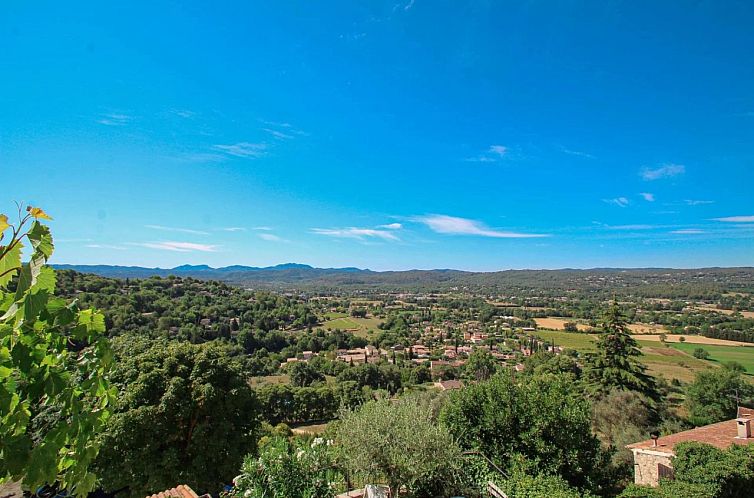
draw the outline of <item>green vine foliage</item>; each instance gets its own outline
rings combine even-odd
[[[99,451],[95,437],[102,429],[110,413],[109,407],[116,394],[106,378],[113,358],[105,333],[104,316],[92,309],[80,310],[77,304],[55,297],[55,271],[45,264],[54,252],[53,239],[49,229],[42,221],[51,219],[41,208],[27,207],[25,214],[19,207],[19,223],[9,225],[7,215],[0,215],[0,481],[21,481],[28,490],[46,484],[55,484],[75,495],[85,495],[95,488],[96,477],[88,468]],[[22,262],[24,248],[30,249],[29,262]]]

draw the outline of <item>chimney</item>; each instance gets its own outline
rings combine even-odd
[[[752,437],[751,428],[751,418],[736,418],[737,428],[737,439],[748,439]]]

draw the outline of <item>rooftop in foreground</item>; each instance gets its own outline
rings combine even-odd
[[[734,444],[744,445],[754,443],[754,437],[741,437],[739,430],[739,424],[745,421],[754,421],[754,409],[738,408],[738,418],[704,426],[658,438],[656,442],[651,439],[627,445],[628,449],[646,449],[663,453],[674,454],[673,448],[679,443],[691,441],[709,444],[723,450]]]

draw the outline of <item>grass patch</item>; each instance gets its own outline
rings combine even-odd
[[[341,318],[346,318],[350,316],[346,313],[338,312],[327,312],[326,314],[325,312],[325,317],[327,320],[331,320]]]
[[[684,343],[673,343],[672,347],[691,355],[695,349],[700,348],[706,350],[709,354],[709,361],[720,364],[721,365],[729,361],[735,361],[743,365],[749,375],[754,375],[754,347],[748,346],[732,346],[704,345]]]
[[[583,333],[574,333],[550,330],[538,330],[531,334],[549,342],[555,341],[555,345],[579,351],[592,351],[596,350],[595,340],[595,335]]]
[[[358,336],[367,338],[378,330],[378,326],[381,322],[381,320],[377,318],[359,318],[347,316],[344,316],[326,321],[322,324],[322,328],[334,330],[337,329],[346,330]]]
[[[642,347],[642,353],[641,362],[646,365],[649,373],[654,376],[662,376],[667,380],[677,379],[683,382],[692,382],[697,372],[712,367],[709,363],[700,360],[683,351],[661,345],[656,342],[646,341],[638,341]]]
[[[261,387],[266,385],[289,384],[290,382],[290,377],[287,375],[275,375],[271,376],[261,376],[253,377],[249,379],[249,385],[253,388]]]

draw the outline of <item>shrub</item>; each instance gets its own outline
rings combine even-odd
[[[245,458],[241,469],[241,473],[234,481],[235,486],[230,493],[230,497],[247,498],[329,498],[345,486],[343,476],[335,467],[331,440],[316,438],[311,441],[278,436],[271,438],[262,446],[258,458],[250,455]]]

